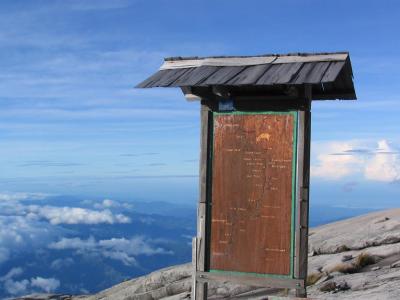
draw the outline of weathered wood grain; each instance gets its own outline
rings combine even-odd
[[[202,82],[208,78],[217,71],[219,70],[219,67],[209,66],[200,66],[202,67],[189,69],[189,72],[185,73],[172,84],[169,86],[194,86],[198,85]]]
[[[343,61],[340,61],[336,62],[331,62],[329,67],[327,71],[325,73],[321,80],[321,82],[325,83],[326,82],[333,82],[337,77],[339,73],[342,69],[345,64],[345,62]]]
[[[291,221],[292,207],[293,145],[294,141],[293,132],[295,121],[293,114],[287,114],[218,115],[214,117],[214,132],[212,178],[212,203],[211,246],[210,269],[229,271],[248,272],[264,274],[272,274],[289,275],[291,259]]]
[[[343,61],[348,57],[348,53],[332,53],[328,54],[306,55],[269,55],[265,56],[235,57],[216,57],[194,58],[167,59],[160,68],[162,70],[166,69],[187,68],[206,66],[247,66],[265,64],[273,63],[282,64],[302,62],[331,61]]]
[[[224,84],[245,69],[245,67],[241,66],[242,67],[237,67],[231,66],[233,67],[225,67],[221,68],[210,76],[204,81],[199,85],[207,85]]]
[[[299,179],[298,186],[298,217],[299,221],[297,225],[298,227],[297,233],[298,237],[297,245],[298,249],[296,260],[297,267],[295,267],[295,272],[296,278],[306,281],[308,272],[308,239],[309,217],[309,200],[310,178],[310,161],[311,139],[311,108],[312,90],[310,85],[305,85],[305,93],[304,97],[308,104],[306,108],[298,113],[300,114],[299,121],[299,132],[302,136],[301,140],[301,144],[299,144],[300,152],[303,168],[298,170],[298,172],[302,172]],[[306,298],[307,296],[307,292],[306,288],[307,287],[296,289],[296,296]]]
[[[248,275],[242,275],[238,276],[232,275],[225,275],[216,273],[204,272],[199,272],[197,275],[197,280],[202,282],[215,281],[229,282],[241,284],[245,285],[265,287],[282,288],[297,288],[304,287],[304,281],[293,279],[268,278],[259,277]]]
[[[263,65],[250,66],[225,83],[228,85],[247,85],[254,84],[272,65],[270,64],[265,64]]]
[[[288,83],[297,73],[300,69],[304,63],[294,63],[292,64],[275,64],[270,67],[264,74],[264,75],[257,80],[256,85],[262,85],[283,84]]]
[[[153,87],[157,86],[159,81],[165,76],[168,76],[166,75],[170,72],[167,70],[160,70],[142,82],[137,85],[136,88],[144,88]]]
[[[161,78],[159,80],[157,84],[161,87],[164,86],[169,86],[175,82],[176,80],[189,71],[189,69],[175,69],[177,70],[172,70],[165,75]]]
[[[207,192],[208,168],[209,138],[209,124],[210,110],[206,104],[202,103],[200,112],[201,124],[200,156],[199,164],[199,192],[198,215],[196,254],[196,273],[193,274],[195,283],[195,300],[207,300],[207,283],[197,281],[195,276],[198,271],[206,271],[206,254],[207,226]]]
[[[330,66],[330,62],[317,62],[319,63],[314,63],[314,66],[312,70],[304,80],[304,83],[309,84],[315,84],[320,83],[322,78],[329,67]]]
[[[197,241],[197,237],[194,237],[192,240],[192,280],[191,287],[192,285],[191,294],[191,299],[196,299],[196,287],[197,283],[196,281],[197,263],[197,252],[198,254],[197,246],[198,242]]]

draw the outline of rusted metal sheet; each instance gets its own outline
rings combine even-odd
[[[214,114],[213,134],[211,194],[211,213],[210,270],[265,274],[290,275],[292,271],[293,245],[293,216],[295,164],[296,124],[296,112],[272,112],[255,114]]]

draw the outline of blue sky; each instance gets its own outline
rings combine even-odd
[[[185,101],[179,89],[138,90],[132,87],[158,69],[165,56],[248,55],[270,53],[333,51],[350,50],[358,101],[330,101],[313,103],[312,198],[313,203],[348,206],[377,207],[397,206],[400,189],[400,160],[398,150],[400,146],[399,97],[397,89],[400,78],[400,42],[397,37],[400,26],[398,1],[219,1],[72,0],[34,1],[3,0],[0,7],[0,193],[7,194],[20,192],[62,194],[79,194],[102,198],[161,200],[194,203],[197,197],[197,183],[199,140],[199,104]]]

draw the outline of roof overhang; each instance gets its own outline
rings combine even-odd
[[[245,56],[217,57],[188,57],[184,58],[180,57],[166,58],[160,70],[138,85],[139,88],[162,87],[181,87],[186,96],[194,98],[211,93],[221,96],[238,97],[245,97],[246,95],[261,96],[287,95],[295,97],[296,92],[305,86],[311,87],[313,100],[320,100],[336,99],[349,100],[356,99],[353,81],[352,68],[348,51],[334,53],[303,53],[280,55]]]

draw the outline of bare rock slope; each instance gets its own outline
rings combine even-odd
[[[400,299],[400,209],[393,209],[374,213],[314,228],[310,231],[308,292],[312,299]],[[191,281],[191,264],[186,264],[157,271],[145,276],[127,281],[94,295],[63,298],[46,298],[51,299],[120,300],[144,300],[163,299],[167,300],[190,299]],[[267,299],[267,295],[286,296],[288,292],[284,290],[259,288],[223,283],[221,284],[212,284],[209,288],[210,299]]]

